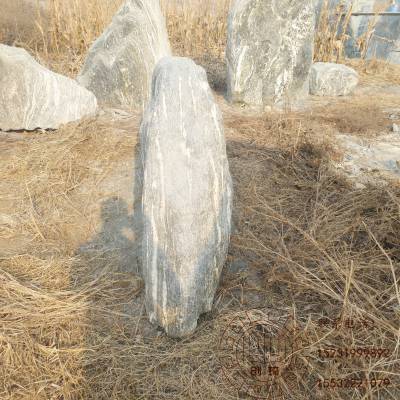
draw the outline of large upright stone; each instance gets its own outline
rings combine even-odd
[[[77,120],[95,113],[97,109],[97,101],[93,94],[73,80],[50,71],[38,63],[23,49],[0,44],[0,130],[33,130],[38,128],[49,129],[56,129],[62,124]]]
[[[228,67],[228,99],[233,102],[240,102],[255,105],[268,105],[281,104],[285,102],[295,103],[308,95],[308,78],[313,56],[314,23],[315,13],[313,0],[235,0],[229,15],[228,24],[228,41],[226,54]]]
[[[127,0],[114,17],[111,24],[105,31],[94,43],[90,49],[82,71],[78,77],[78,81],[93,92],[100,103],[115,106],[131,106],[137,108],[144,108],[149,98],[152,75],[155,66],[161,58],[170,54],[170,48],[165,21],[160,8],[159,0]]]
[[[166,57],[160,61],[154,72],[151,99],[141,126],[141,141],[143,169],[143,228],[144,232],[142,270],[146,288],[146,305],[150,320],[164,328],[169,336],[182,337],[194,332],[200,314],[210,311],[228,248],[231,226],[232,186],[228,163],[221,115],[208,84],[205,71],[191,60],[184,58]]]

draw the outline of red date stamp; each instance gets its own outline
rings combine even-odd
[[[337,358],[371,358],[375,359],[384,358],[388,358],[391,353],[389,349],[368,347],[363,348],[333,348],[319,349],[318,354],[320,358],[328,358],[332,359]]]
[[[391,386],[391,381],[389,378],[369,379],[345,378],[333,378],[329,379],[319,379],[317,383],[317,388],[321,390],[328,390],[349,389],[362,388],[371,388],[382,387],[380,388]]]

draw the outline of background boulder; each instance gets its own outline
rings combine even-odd
[[[161,58],[170,54],[170,48],[165,21],[160,8],[159,0],[127,0],[114,17],[111,23],[101,36],[97,39],[89,50],[84,66],[78,77],[78,81],[94,93],[100,103],[116,106],[131,106],[137,108],[144,108],[149,97],[152,74],[155,65]]]
[[[278,2],[270,0],[236,0],[230,11],[228,25],[228,40],[226,53],[228,68],[228,99],[232,102],[239,102],[257,105],[282,103],[286,101],[294,102],[308,95],[308,78],[313,56],[314,26],[315,11],[313,0],[287,0]]]
[[[344,65],[332,63],[324,63],[320,62],[314,64],[311,69],[310,76],[310,94],[321,96],[343,96],[351,94],[356,87],[359,81],[358,74],[355,70]]]
[[[93,94],[73,80],[49,70],[42,66],[23,49],[0,44],[0,130],[33,130],[37,128],[50,129],[56,129],[61,125],[95,113],[97,109],[97,101]]]

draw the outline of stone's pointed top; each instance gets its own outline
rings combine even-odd
[[[151,80],[154,67],[162,57],[170,55],[171,51],[167,33],[165,19],[162,14],[158,0],[127,0],[121,7],[106,30],[93,44],[89,51],[83,68],[78,77],[78,81],[94,93],[100,103],[112,106],[129,106],[141,109],[145,107],[150,95]]]
[[[161,9],[159,0],[126,0],[122,5],[119,11],[116,15],[116,17],[129,14],[133,19],[134,15],[133,16],[132,11],[144,11],[145,14],[149,13],[152,14],[158,14]]]
[[[162,58],[155,67],[153,79],[157,81],[157,77],[161,74],[167,74],[166,78],[173,80],[181,79],[182,73],[186,73],[190,76],[195,71],[200,74],[201,78],[207,82],[207,76],[206,72],[203,67],[195,63],[192,59],[181,57],[172,56]]]
[[[175,337],[183,337],[191,334],[195,330],[200,314],[211,310],[213,300],[227,252],[231,227],[232,185],[227,158],[222,119],[207,81],[205,71],[188,58],[167,57],[159,61],[154,73],[151,100],[144,116],[141,128],[141,153],[143,168],[143,201],[142,205],[143,227],[142,271],[146,289],[146,308],[151,321],[163,327],[168,335]]]
[[[91,92],[80,86],[73,80],[42,67],[25,49],[0,45],[0,130],[17,130],[56,129],[62,124],[78,120],[86,116],[93,115],[97,109],[97,102],[95,97]]]
[[[23,54],[28,54],[26,50],[22,48],[8,46],[0,43],[0,52],[1,50],[0,57],[3,58],[8,56],[8,57],[12,56],[13,57]]]
[[[9,45],[0,44],[0,62],[11,62],[13,63],[18,62],[22,63],[27,57],[31,58],[30,54],[24,49],[23,48],[15,47],[7,46]],[[32,58],[31,62],[35,62],[39,65],[41,65]]]
[[[202,68],[191,59],[186,57],[172,56],[166,56],[168,57],[163,57],[158,63],[156,67],[157,70],[161,69],[168,68],[176,69],[182,66],[187,66],[193,68],[193,67],[197,67]]]
[[[195,68],[197,67],[202,68],[196,64],[193,60],[185,57],[171,56],[166,56],[168,57],[163,57],[157,64],[154,71],[154,74],[158,74],[164,70],[175,71],[177,71],[182,68]]]
[[[3,62],[11,63],[14,67],[24,68],[24,63],[28,61],[31,65],[35,65],[38,69],[42,69],[50,73],[55,74],[55,73],[49,70],[45,67],[41,65],[38,61],[34,59],[26,49],[20,47],[16,47],[0,44],[0,63]]]

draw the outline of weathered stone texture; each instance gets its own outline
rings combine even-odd
[[[93,92],[100,103],[116,106],[132,106],[136,108],[144,108],[149,98],[152,74],[155,66],[162,57],[170,55],[170,48],[165,21],[160,8],[159,0],[127,0],[114,17],[112,22],[102,35],[96,40],[90,49],[83,68],[78,78],[79,82]]]
[[[343,96],[351,94],[357,86],[359,80],[357,72],[353,69],[344,65],[332,63],[324,63],[320,62],[314,64],[311,69],[310,76],[310,94],[320,96]]]
[[[228,21],[228,40],[226,53],[228,68],[228,101],[258,105],[271,105],[288,101],[293,103],[308,95],[308,81],[309,71],[312,63],[313,51],[315,8],[313,0],[236,0],[231,9]]]
[[[56,129],[62,124],[77,120],[95,113],[97,109],[97,101],[93,94],[73,80],[48,70],[35,61],[24,49],[2,45],[0,45],[0,130],[33,130],[38,128],[47,129]]]
[[[343,160],[336,165],[348,176],[353,180],[354,178],[358,183],[367,184],[377,184],[381,185],[388,178],[393,181],[398,181],[400,177],[400,136],[396,133],[383,135],[378,138],[366,138],[343,134],[337,135],[337,145],[338,149],[343,155]]]
[[[163,327],[170,336],[181,337],[192,333],[196,327],[199,315],[211,310],[213,300],[227,252],[231,228],[232,186],[228,163],[221,115],[208,84],[205,71],[191,60],[185,58],[167,57],[159,62],[154,73],[151,99],[141,126],[141,150],[143,166],[143,228],[144,232],[142,272],[146,287],[146,306],[151,321]]]

